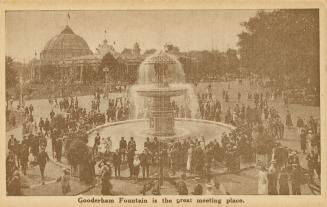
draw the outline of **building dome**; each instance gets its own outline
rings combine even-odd
[[[90,50],[88,45],[84,39],[78,35],[75,34],[71,28],[67,25],[62,32],[54,37],[48,41],[43,50],[41,53],[41,57],[40,58],[43,65],[48,65],[57,64],[58,62],[68,58],[79,56],[92,54],[92,51]]]

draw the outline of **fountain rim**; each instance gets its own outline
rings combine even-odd
[[[93,133],[100,130],[100,129],[112,126],[120,125],[129,123],[144,122],[150,120],[148,119],[131,119],[133,120],[120,121],[116,122],[106,123],[102,125],[97,126],[91,129],[86,132],[88,136],[92,133]],[[213,121],[200,119],[186,118],[175,118],[175,121],[184,121],[197,122],[210,124],[224,127],[229,129],[232,130],[236,129],[236,127],[225,123]],[[162,138],[166,138],[164,137],[159,137]]]

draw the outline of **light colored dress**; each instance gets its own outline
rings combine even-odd
[[[190,171],[191,169],[192,154],[193,151],[192,148],[189,148],[188,151],[187,166],[187,170]]]
[[[258,194],[261,195],[268,195],[268,183],[267,172],[263,171],[260,170],[258,174]]]

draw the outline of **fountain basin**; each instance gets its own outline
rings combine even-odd
[[[138,119],[134,120],[131,120],[119,122],[111,123],[107,123],[103,125],[94,128],[88,131],[88,146],[92,147],[94,144],[94,138],[98,131],[101,137],[106,137],[110,136],[112,141],[112,150],[115,150],[119,148],[119,142],[122,136],[126,138],[127,143],[132,135],[137,145],[137,154],[143,151],[144,147],[143,144],[148,136],[153,141],[153,136],[148,134],[148,119]],[[200,136],[204,136],[207,143],[216,139],[219,143],[221,140],[221,136],[223,132],[229,133],[235,127],[223,123],[205,120],[195,119],[187,119],[175,118],[175,134],[171,136],[158,136],[158,139],[168,141],[174,139],[184,139],[188,137],[195,138],[199,138]]]

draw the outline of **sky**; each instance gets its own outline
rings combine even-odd
[[[68,24],[76,34],[84,38],[93,52],[98,45],[106,38],[111,44],[116,43],[114,46],[119,53],[125,48],[132,48],[134,43],[138,42],[142,52],[150,48],[161,49],[165,43],[170,43],[179,47],[181,51],[198,50],[217,50],[224,51],[228,48],[236,48],[238,39],[237,35],[244,29],[240,24],[256,14],[257,10],[166,10],[148,11],[143,11],[34,11],[7,11],[5,20],[6,26],[6,55],[13,57],[15,61],[27,62],[35,57],[36,52],[38,59],[40,53],[48,41],[54,36],[60,33],[64,28]]]

